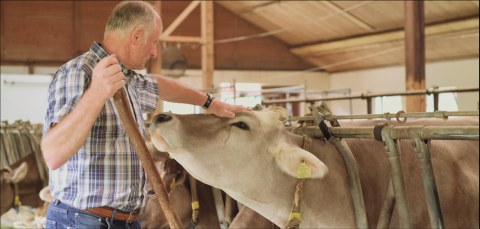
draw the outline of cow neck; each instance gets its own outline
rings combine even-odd
[[[289,228],[299,228],[301,221],[301,217],[300,208],[301,200],[303,196],[303,191],[304,183],[306,178],[299,178],[297,182],[296,189],[294,195],[294,199],[292,208],[288,221],[287,225],[284,227]],[[311,147],[312,143],[312,139],[307,136],[308,135],[303,135],[303,146],[302,148],[306,151],[310,152]],[[302,160],[302,164],[306,163],[304,162],[306,161]],[[300,177],[299,173],[297,175]]]

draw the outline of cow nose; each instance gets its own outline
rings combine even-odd
[[[155,118],[155,122],[162,123],[162,122],[166,122],[172,119],[172,116],[169,115],[165,113],[162,113],[158,115]]]

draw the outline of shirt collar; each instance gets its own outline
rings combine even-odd
[[[110,54],[102,48],[100,43],[96,42],[94,42],[91,47],[90,50],[97,58],[97,63],[104,58],[110,56]],[[120,66],[121,66],[123,74],[128,78],[129,78],[131,71],[126,69],[124,64],[122,62],[118,61]],[[127,80],[126,82],[128,82]]]

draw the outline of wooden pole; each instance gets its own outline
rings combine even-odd
[[[154,75],[161,75],[162,67],[162,49],[163,47],[161,41],[157,46],[157,57],[150,60],[150,65],[149,74]],[[147,120],[152,120],[155,115],[163,112],[163,102],[164,101],[160,100],[155,111],[149,114]],[[154,1],[152,3],[157,13],[161,16],[161,1]]]
[[[213,29],[214,31],[213,16],[213,1],[201,1],[201,34],[203,42],[210,42],[202,45],[202,55],[201,59],[202,63],[203,85],[203,88],[213,88],[214,86],[213,78],[214,64],[214,43],[210,43],[214,40],[214,36]]]
[[[425,25],[424,18],[424,1],[405,1],[405,34],[406,68],[406,90],[408,91],[412,90],[425,89],[425,38],[424,29]],[[414,96],[406,96],[406,102],[407,106],[406,108],[407,112],[426,112],[426,95],[416,95]]]
[[[73,24],[74,28],[73,33],[73,47],[72,58],[75,58],[80,52],[80,6],[81,2],[79,1],[74,1],[73,4],[73,19],[74,17]]]
[[[171,228],[183,228],[180,220],[164,186],[163,182],[158,171],[151,155],[148,150],[148,149],[131,111],[129,101],[123,88],[121,88],[114,96],[115,106],[119,114],[120,118],[135,149],[149,180],[153,187],[157,198]]]

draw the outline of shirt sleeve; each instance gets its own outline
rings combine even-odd
[[[150,113],[156,110],[159,99],[159,91],[157,82],[156,78],[151,75],[145,74],[138,74],[138,77],[134,78],[137,82],[135,84],[138,91],[141,109],[143,113]]]
[[[57,72],[49,87],[48,94],[48,105],[44,125],[43,135],[45,135],[55,123],[59,123],[61,121],[73,110],[80,100],[85,90],[85,73],[83,69],[76,67],[68,67],[62,66]]]

